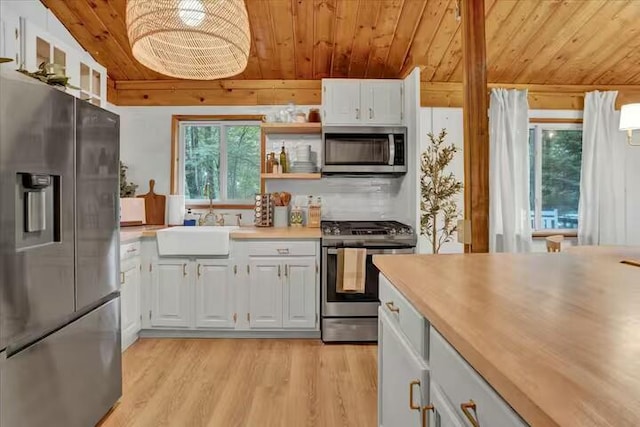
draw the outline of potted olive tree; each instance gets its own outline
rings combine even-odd
[[[447,173],[446,169],[453,159],[458,149],[454,144],[444,144],[447,134],[446,129],[443,129],[437,137],[432,133],[428,134],[430,144],[421,156],[421,198],[420,203],[421,213],[420,232],[430,240],[433,253],[438,254],[443,244],[452,240],[452,235],[456,231],[459,214],[458,208],[454,197],[462,191],[463,185],[451,171]]]

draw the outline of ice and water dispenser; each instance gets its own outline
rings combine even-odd
[[[35,173],[18,173],[16,187],[16,195],[17,199],[16,208],[16,235],[18,247],[23,248],[36,245],[41,245],[60,241],[59,224],[60,176]]]

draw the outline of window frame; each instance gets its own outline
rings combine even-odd
[[[529,130],[534,130],[534,165],[535,169],[534,180],[534,189],[535,193],[534,200],[534,227],[532,227],[532,237],[544,238],[553,235],[562,235],[566,237],[577,237],[577,228],[573,229],[547,229],[541,228],[542,222],[542,130],[583,130],[583,123],[582,119],[531,119],[529,123]]]
[[[262,115],[172,115],[171,180],[170,195],[181,194],[184,190],[184,157],[185,157],[183,133],[184,125],[192,125],[217,123],[219,125],[254,125],[259,126],[265,117]],[[217,209],[252,209],[254,206],[253,202],[243,201],[235,201],[224,200],[213,202],[213,207]],[[208,201],[201,201],[198,199],[185,200],[185,204],[187,208],[202,208],[209,207]],[[226,134],[223,136],[221,131],[220,155],[226,166],[226,146],[222,142],[224,137],[226,141]],[[265,141],[261,131],[260,144],[260,157],[259,162],[262,162]],[[226,194],[226,169],[224,177],[220,176],[221,190],[224,182],[224,191]],[[262,179],[260,181],[260,191],[264,193],[264,183]]]

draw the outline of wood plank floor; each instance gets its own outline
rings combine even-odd
[[[141,339],[128,349],[123,356],[123,396],[117,406],[101,423],[100,427],[129,426],[141,427],[152,426],[196,427],[201,426],[232,426],[286,427],[319,426],[374,427],[377,419],[377,347],[373,345],[325,345],[319,340],[189,339]]]

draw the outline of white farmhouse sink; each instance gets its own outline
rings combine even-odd
[[[159,256],[217,256],[229,254],[229,235],[231,231],[240,228],[236,226],[178,226],[157,231],[157,239]]]

